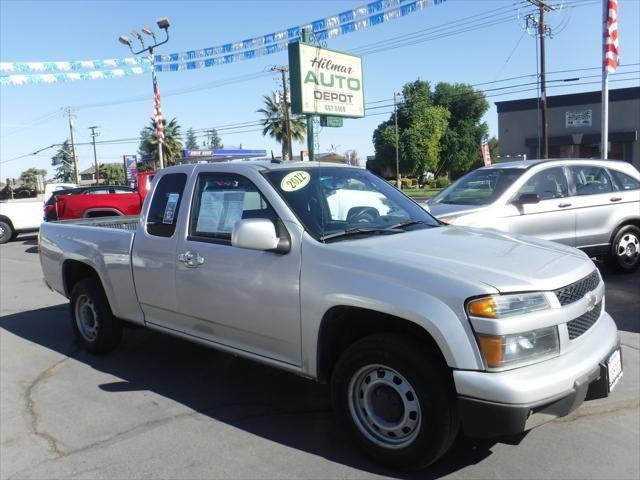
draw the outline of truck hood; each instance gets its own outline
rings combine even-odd
[[[433,204],[426,203],[422,206],[436,218],[456,216],[476,212],[487,208],[487,206],[468,205],[446,204],[447,203]]]
[[[338,241],[329,245],[340,250],[348,250],[349,254],[362,257],[358,263],[379,274],[404,276],[407,270],[420,269],[427,275],[431,272],[450,277],[491,286],[501,292],[509,292],[556,289],[581,279],[594,269],[594,265],[585,254],[574,248],[534,238],[466,227],[446,226],[405,232],[397,234]]]

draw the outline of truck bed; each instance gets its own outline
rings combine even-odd
[[[77,219],[42,223],[39,248],[42,268],[49,285],[52,289],[68,297],[71,293],[66,287],[65,276],[74,265],[83,264],[92,268],[98,273],[113,312],[117,317],[137,323],[143,323],[143,316],[136,295],[131,266],[131,251],[139,218],[138,216],[120,216],[89,219]]]

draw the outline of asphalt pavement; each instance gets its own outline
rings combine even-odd
[[[327,387],[302,378],[145,329],[126,330],[123,344],[110,356],[92,356],[78,349],[73,340],[66,299],[48,290],[42,282],[35,236],[24,236],[0,248],[0,478],[14,478],[458,478],[465,479],[488,478],[521,479],[540,478],[640,478],[640,272],[623,276],[604,273],[607,288],[606,307],[618,324],[623,347],[624,377],[609,398],[586,403],[572,414],[516,438],[486,441],[459,438],[451,451],[429,470],[408,474],[382,469],[360,455],[331,414]]]

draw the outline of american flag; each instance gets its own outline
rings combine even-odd
[[[607,17],[605,35],[605,62],[604,66],[609,73],[615,72],[617,68],[619,60],[619,47],[617,22],[618,12],[618,0],[605,0],[608,1],[607,12]]]
[[[487,166],[491,165],[490,149],[488,139],[485,135],[482,140],[481,145],[481,151],[484,165]]]
[[[160,94],[155,71],[152,71],[153,80],[154,96],[154,118],[156,125],[156,133],[157,139],[160,143],[164,142],[164,136],[163,119],[161,105]]]

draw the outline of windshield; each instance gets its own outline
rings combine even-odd
[[[439,226],[439,222],[424,210],[382,179],[363,169],[339,167],[314,167],[310,168],[276,169],[263,173],[304,225],[305,229],[318,240],[324,240],[350,235],[359,235],[399,233],[409,230]]]
[[[525,169],[500,168],[498,169],[482,169],[476,170],[464,176],[434,197],[429,203],[434,204],[477,205],[487,205],[495,201],[517,179],[524,173]]]

